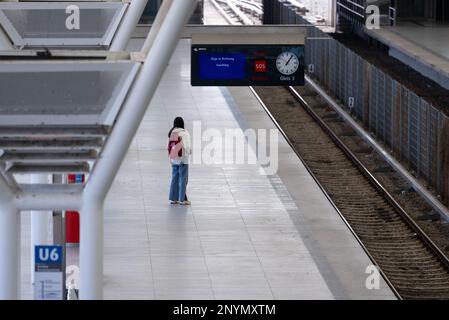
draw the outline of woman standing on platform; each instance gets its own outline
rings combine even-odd
[[[169,196],[170,204],[190,205],[192,203],[187,199],[186,190],[188,180],[189,162],[189,157],[191,153],[190,140],[190,136],[184,125],[184,121],[181,117],[177,117],[174,121],[173,128],[169,131],[168,138],[169,136],[168,149],[169,157],[172,168],[172,177]]]

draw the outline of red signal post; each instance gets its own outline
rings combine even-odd
[[[69,245],[79,245],[80,239],[80,222],[79,213],[74,211],[66,211],[66,243]],[[68,184],[84,184],[85,180],[85,175],[81,174],[68,174]]]

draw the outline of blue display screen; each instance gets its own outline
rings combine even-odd
[[[247,45],[243,44],[193,44],[191,48],[191,86],[304,86],[304,45],[298,44],[273,45],[269,44],[258,45],[254,44]],[[287,53],[292,53],[297,59],[293,60],[289,68],[280,68],[278,65],[278,58]]]
[[[201,52],[199,55],[199,78],[202,80],[246,80],[246,54],[242,53],[217,53]]]

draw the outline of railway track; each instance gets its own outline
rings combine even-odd
[[[261,5],[253,1],[247,0],[214,0],[213,2],[214,6],[220,7],[220,12],[226,20],[232,24],[239,25],[248,25],[261,24],[263,16],[263,10]]]
[[[423,207],[416,206],[413,214],[405,211],[392,195],[356,155],[364,155],[368,158],[372,156],[372,150],[357,141],[356,135],[345,127],[343,121],[309,88],[264,87],[252,89],[263,103],[267,112],[283,133],[293,148],[328,195],[343,218],[377,266],[398,297],[402,299],[449,299],[449,261],[443,251],[429,237],[415,221],[416,214],[422,214]],[[342,140],[341,136],[355,140],[354,145],[358,152],[352,152]],[[375,170],[386,175],[393,175],[389,168],[379,163]],[[335,127],[341,125],[340,136],[334,133]],[[441,237],[442,243],[448,238]]]

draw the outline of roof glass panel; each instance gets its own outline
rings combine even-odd
[[[113,3],[109,2],[86,3],[80,2],[66,2],[62,3],[46,3],[45,5],[41,3],[0,3],[0,22],[13,42],[14,45],[20,47],[44,47],[77,46],[85,47],[96,46],[109,46],[124,14],[126,10],[127,4],[117,2]],[[73,10],[66,10],[71,6],[76,6],[79,10],[79,25],[75,24],[72,18],[75,17]]]
[[[28,62],[16,63],[0,63],[0,121],[0,126],[45,125],[112,125],[131,85],[139,69],[139,64],[128,61],[120,61],[110,62],[105,61],[101,62],[60,62],[32,63]]]

